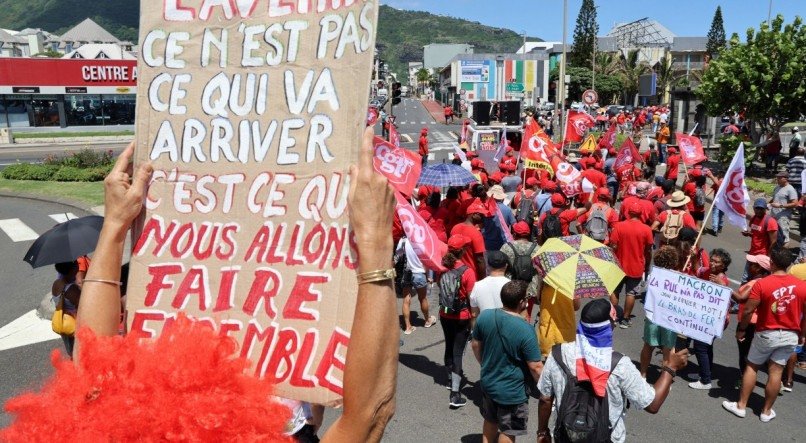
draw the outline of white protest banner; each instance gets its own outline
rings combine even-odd
[[[251,373],[276,381],[278,396],[333,405],[342,398],[342,376],[357,294],[355,243],[347,221],[348,167],[357,162],[366,115],[379,2],[370,0],[279,1],[273,0],[166,0],[141,2],[139,84],[137,102],[137,162],[151,161],[155,170],[147,201],[147,211],[134,247],[128,294],[128,326],[131,333],[151,338],[181,312],[206,322],[238,343],[241,355],[252,362]]]
[[[731,289],[711,282],[666,269],[653,267],[648,279],[648,286],[645,304],[645,308],[654,323],[691,338],[711,344],[713,339],[722,335],[731,296]]]

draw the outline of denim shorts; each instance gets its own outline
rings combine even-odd
[[[415,289],[421,289],[427,287],[427,279],[425,273],[418,273],[406,272],[403,277],[401,287],[412,287]]]
[[[528,401],[517,405],[502,405],[497,403],[493,400],[482,390],[482,403],[480,408],[482,417],[487,421],[497,424],[499,431],[504,434],[514,437],[527,434],[528,412]]]
[[[780,365],[785,365],[787,360],[794,352],[794,350],[798,343],[798,333],[786,330],[769,330],[755,333],[747,358],[747,360],[756,365],[761,365],[770,360]]]

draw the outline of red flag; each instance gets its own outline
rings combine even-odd
[[[604,148],[609,150],[609,149],[614,147],[617,135],[615,128],[615,126],[610,126],[608,130],[601,136],[598,144],[600,148]]]
[[[389,122],[389,142],[396,147],[400,147],[400,136],[393,122]]]
[[[628,137],[621,146],[614,164],[613,168],[616,169],[626,164],[634,164],[638,162],[640,158],[640,156],[636,147],[631,138]]]
[[[556,179],[561,188],[566,196],[572,197],[582,192],[581,184],[582,177],[580,171],[576,169],[573,165],[563,160],[558,156],[554,156],[552,159],[552,167],[556,173]]]
[[[396,211],[401,221],[406,236],[418,257],[427,268],[439,272],[444,272],[448,270],[442,265],[442,259],[447,252],[447,245],[438,240],[436,233],[403,196],[398,192],[394,192],[397,200]]]
[[[547,171],[553,175],[554,171],[551,164],[552,157],[558,153],[557,148],[548,136],[537,123],[533,118],[526,126],[521,147],[520,154],[524,161],[526,169],[542,169]]]
[[[421,160],[417,154],[412,151],[395,146],[379,137],[374,138],[375,155],[373,161],[375,170],[386,177],[394,188],[401,193],[408,196],[412,195],[413,191],[420,176],[422,165]]]
[[[373,126],[375,125],[378,119],[379,115],[378,109],[373,107],[369,107],[368,109],[367,116],[367,125],[368,127]]]
[[[587,130],[595,125],[595,121],[588,113],[571,110],[567,114],[565,137],[563,144],[568,143],[577,143],[582,142]]]
[[[698,136],[691,136],[683,133],[677,132],[676,137],[680,150],[682,158],[686,165],[693,165],[701,162],[707,160],[701,141]]]

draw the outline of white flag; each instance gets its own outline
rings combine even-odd
[[[467,157],[465,152],[460,148],[458,144],[454,143],[454,149],[455,153],[462,161],[463,162],[467,162]]]
[[[745,181],[744,143],[741,143],[723,179],[714,199],[714,204],[718,210],[723,211],[729,222],[743,230],[747,230],[747,207],[750,202],[750,198]]]

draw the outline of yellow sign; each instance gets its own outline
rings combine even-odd
[[[580,152],[585,154],[589,154],[595,152],[597,148],[597,144],[595,139],[593,135],[590,133],[580,146]]]

